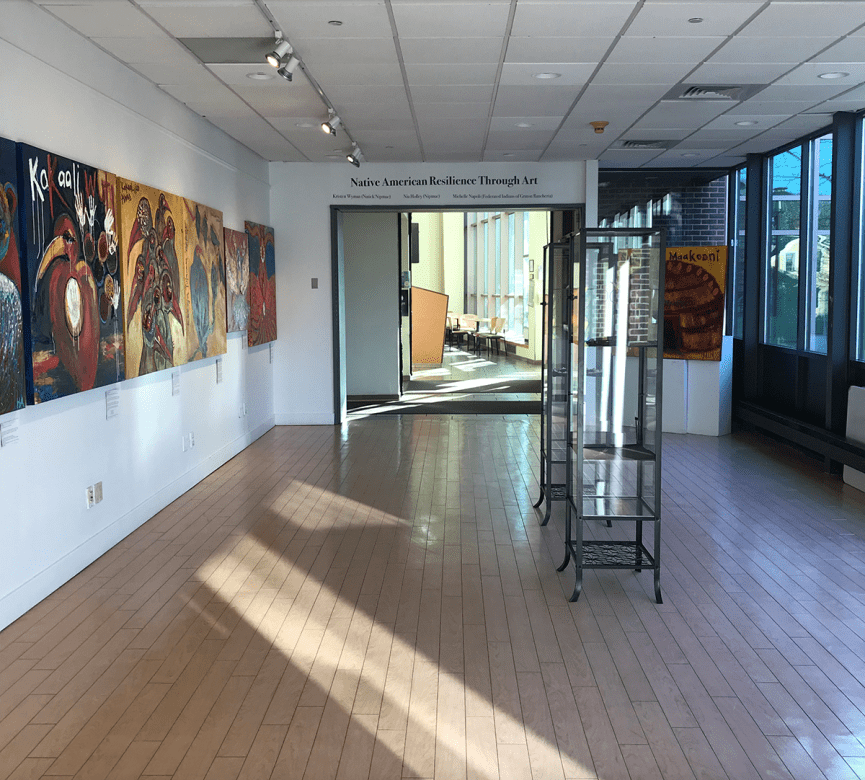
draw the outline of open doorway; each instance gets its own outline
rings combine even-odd
[[[581,214],[578,207],[565,210],[506,208],[495,210],[444,210],[385,212],[337,209],[334,221],[335,271],[342,284],[333,287],[343,295],[334,312],[345,312],[338,332],[346,350],[342,361],[345,410],[353,416],[398,413],[537,413],[540,407],[542,340],[543,246],[577,228]],[[437,346],[421,337],[430,333],[438,339]],[[360,392],[358,379],[362,374],[366,382]],[[392,331],[387,323],[395,320],[398,327]]]

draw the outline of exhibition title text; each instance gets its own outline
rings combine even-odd
[[[503,186],[510,187],[522,185],[538,185],[538,177],[515,176],[499,178],[481,175],[471,178],[462,178],[453,176],[393,179],[385,178],[381,179],[359,178],[351,178],[351,187],[410,187],[447,186]]]

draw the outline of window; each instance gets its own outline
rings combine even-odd
[[[807,276],[806,325],[805,339],[806,349],[825,354],[827,350],[827,334],[829,279],[831,238],[832,156],[832,137],[829,135],[812,141],[811,168],[813,172],[810,190],[809,215],[810,228]]]
[[[764,320],[765,324],[764,339],[767,344],[796,349],[798,341],[799,255],[801,218],[802,146],[775,155],[770,161],[771,207],[769,241],[767,256]]]
[[[507,324],[506,329],[511,336],[524,336],[528,325],[528,307],[526,303],[528,292],[528,212],[478,212],[467,214],[465,222],[467,234],[466,279],[466,312],[476,312],[483,317],[505,317]]]
[[[745,244],[747,170],[742,167],[732,175],[730,180],[732,188],[731,196],[731,246],[732,250],[730,260],[732,264],[731,285],[731,292],[733,297],[732,312],[732,335],[737,338],[743,338],[744,310]]]
[[[825,135],[776,155],[770,160],[771,204],[771,218],[766,270],[764,325],[764,337],[767,344],[825,354],[827,349],[827,325],[829,310],[829,280],[831,237],[832,159],[833,147],[831,135]]]

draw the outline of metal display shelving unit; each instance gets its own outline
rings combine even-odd
[[[656,602],[661,603],[660,575],[663,313],[665,249],[662,229],[583,229],[571,238],[572,278],[578,281],[573,301],[575,355],[569,383],[569,447],[565,533],[566,554],[560,572],[573,560],[576,578],[571,601],[579,599],[585,568],[653,570]],[[646,523],[652,526],[649,536],[643,533]]]
[[[548,244],[544,249],[544,288],[542,338],[543,349],[541,407],[540,458],[540,496],[534,507],[545,505],[545,513],[540,525],[546,525],[550,519],[553,501],[567,501],[567,489],[570,430],[569,425],[569,392],[571,376],[570,358],[571,324],[569,316],[571,291],[571,242],[566,241]]]

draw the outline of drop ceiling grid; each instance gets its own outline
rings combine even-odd
[[[727,160],[767,143],[782,144],[795,129],[818,128],[832,120],[827,112],[865,107],[865,3],[828,0],[701,2],[674,0],[612,0],[608,3],[559,0],[237,0],[33,0],[55,16],[206,117],[248,146],[269,159],[324,159],[346,143],[346,136],[321,140],[315,128],[297,127],[326,115],[320,100],[299,70],[291,85],[278,78],[261,84],[203,65],[176,38],[271,35],[263,5],[285,32],[370,159],[396,159],[415,150],[423,160],[427,138],[431,158],[517,159],[537,154],[541,160],[595,156],[616,166],[626,157],[636,165],[657,165],[657,159],[695,152]],[[768,86],[747,101],[689,106],[663,99],[674,84],[747,84],[757,80]],[[678,147],[651,156],[617,151],[623,139],[675,141]],[[595,118],[611,122],[605,134],[595,136],[587,124]],[[542,70],[562,74],[555,81],[539,82],[533,76]],[[828,69],[850,74],[834,81],[818,81]],[[700,165],[706,161],[685,156],[675,164]],[[393,126],[397,130],[382,143],[377,135]],[[285,154],[275,157],[280,137],[285,139]],[[759,122],[746,128],[735,126],[737,120]],[[238,67],[264,70],[263,62]]]

